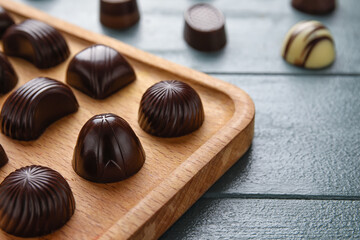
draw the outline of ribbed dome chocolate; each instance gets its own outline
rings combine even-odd
[[[35,237],[44,235],[52,232],[61,227],[70,219],[74,212],[75,208],[75,201],[70,187],[61,174],[47,167],[33,165],[18,169],[6,177],[0,186],[0,228],[10,234],[21,237]]]
[[[161,137],[176,137],[188,134],[198,129],[203,124],[204,118],[204,112],[202,103],[200,98],[196,91],[189,85],[183,82],[175,80],[170,80],[157,83],[146,90],[141,100],[138,115],[138,121],[141,128],[150,134]]]

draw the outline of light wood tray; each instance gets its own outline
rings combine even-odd
[[[0,133],[0,141],[9,156],[9,163],[0,169],[0,182],[15,169],[32,164],[48,166],[60,172],[70,184],[76,201],[76,212],[64,227],[41,239],[151,239],[159,237],[228,169],[244,154],[251,144],[253,136],[255,111],[253,102],[245,92],[234,86],[194,70],[169,62],[108,37],[90,32],[57,19],[35,9],[7,0],[0,0],[0,5],[7,9],[18,22],[26,18],[34,18],[47,23],[61,31],[69,44],[71,55],[65,63],[47,70],[39,70],[29,63],[19,58],[9,58],[19,76],[19,82],[15,89],[37,76],[46,76],[65,82],[66,67],[73,56],[81,50],[95,43],[109,45],[124,54],[136,71],[137,80],[105,100],[95,100],[74,89],[73,90],[80,105],[79,111],[60,120],[50,126],[38,140],[29,142],[16,141]],[[147,157],[143,168],[134,176],[122,182],[110,184],[97,184],[84,180],[73,171],[71,164],[73,152],[79,131],[85,122],[94,115],[108,112],[115,113],[128,121],[142,142]],[[203,102],[205,113],[205,122],[198,131],[183,137],[168,139],[154,137],[144,132],[137,124],[137,115],[139,103],[142,95],[147,88],[156,82],[168,79],[177,79],[188,83],[196,89]],[[0,230],[0,239],[10,239],[15,238]],[[1,106],[9,94],[0,97]]]

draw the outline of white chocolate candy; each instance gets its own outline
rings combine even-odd
[[[288,62],[294,65],[307,68],[314,69],[323,68],[329,65],[334,61],[335,57],[335,49],[333,39],[328,29],[321,23],[317,21],[303,21],[298,23],[291,28],[287,34],[283,43],[282,54],[283,58]]]

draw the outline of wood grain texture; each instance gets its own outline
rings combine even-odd
[[[66,62],[56,67],[41,71],[22,59],[9,58],[20,78],[17,87],[37,76],[44,76],[64,81],[67,64],[76,53],[94,43],[100,43],[111,46],[125,55],[135,70],[137,77],[136,81],[105,100],[95,100],[74,89],[74,92],[80,105],[79,111],[58,121],[50,126],[38,140],[29,142],[15,141],[1,134],[0,140],[8,155],[10,162],[0,170],[0,175],[2,179],[11,172],[24,165],[37,164],[48,166],[60,172],[69,183],[73,191],[77,206],[74,216],[64,227],[43,239],[98,239],[155,238],[159,236],[219,178],[222,174],[242,156],[249,147],[253,138],[254,118],[254,104],[248,95],[240,89],[199,72],[174,64],[131,47],[111,38],[92,33],[62,21],[56,19],[34,9],[6,0],[1,0],[0,5],[12,13],[17,22],[28,16],[48,23],[61,31],[69,44],[71,56]],[[71,166],[71,160],[77,136],[83,124],[94,114],[112,112],[126,119],[139,137],[147,155],[144,167],[138,174],[122,182],[111,184],[97,184],[88,182],[76,175]],[[154,83],[165,79],[176,79],[187,82],[197,90],[203,102],[205,114],[205,122],[199,130],[189,135],[180,138],[164,139],[153,137],[142,131],[137,124],[138,105],[143,92]],[[0,239],[8,239],[12,237],[1,231]],[[8,94],[1,97],[0,101],[2,105]]]
[[[187,219],[181,224],[176,224],[160,239],[170,239],[174,240],[187,239],[191,240],[196,239],[309,239],[360,239],[360,212],[356,210],[360,208],[360,201],[338,201],[298,200],[256,199],[201,199],[186,213],[183,215],[182,219]],[[206,220],[206,225],[202,220]]]

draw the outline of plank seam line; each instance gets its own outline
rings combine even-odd
[[[203,73],[210,75],[237,75],[264,76],[266,75],[271,76],[321,76],[319,77],[324,76],[324,77],[328,76],[335,77],[340,76],[349,77],[353,77],[360,76],[360,73],[288,73],[260,72],[218,72],[204,71]]]
[[[343,201],[356,200],[356,201],[360,200],[360,196],[354,196],[332,195],[312,195],[290,194],[250,194],[228,193],[223,193],[219,194],[209,193],[205,193],[207,194],[203,195],[202,199],[227,199],[225,198],[232,199],[267,199],[288,200],[338,200]]]

